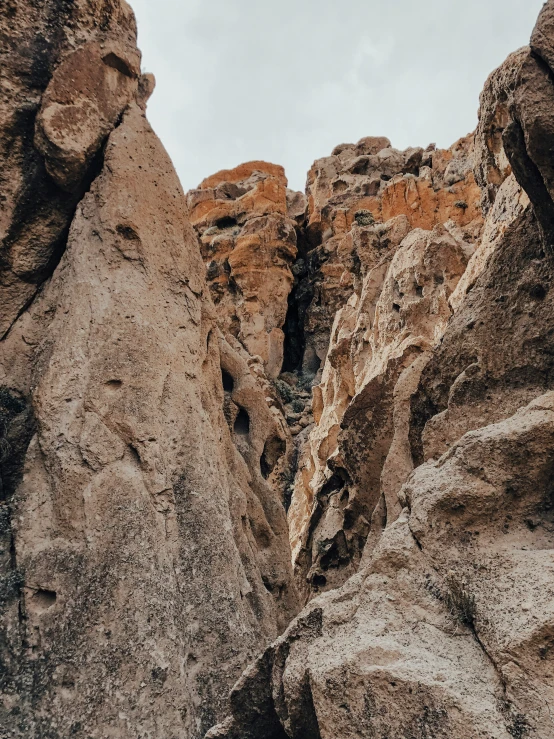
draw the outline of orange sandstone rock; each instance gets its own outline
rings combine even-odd
[[[251,162],[218,173],[204,180],[198,189],[188,192],[188,203],[191,220],[199,235],[208,280],[222,329],[239,340],[251,355],[261,357],[268,377],[276,378],[283,366],[284,325],[293,278],[291,268],[297,253],[296,218],[303,212],[302,201],[287,189],[287,181],[282,167],[264,162]]]

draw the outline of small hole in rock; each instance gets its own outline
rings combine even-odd
[[[129,444],[129,448],[131,455],[132,458],[135,463],[140,466],[141,462],[140,455],[136,447],[131,444]]]
[[[57,596],[56,597],[56,592],[44,589],[39,589],[34,592],[32,597],[33,605],[37,607],[39,611],[43,612],[49,609],[55,604]]]
[[[324,587],[326,585],[327,581],[326,577],[323,575],[317,574],[313,576],[312,581],[313,586],[316,588]]]
[[[219,229],[225,229],[233,227],[238,225],[236,219],[228,216],[226,216],[216,221],[215,225]]]
[[[424,286],[416,285],[415,290],[417,296],[419,297],[423,297],[423,287]]]
[[[266,576],[262,576],[262,579],[264,586],[269,593],[273,593],[273,587],[272,585]]]
[[[260,459],[260,466],[263,478],[267,479],[273,471],[279,460],[282,457],[286,450],[286,444],[284,440],[278,437],[273,437],[265,442],[263,453]]]
[[[208,280],[213,280],[219,276],[220,269],[219,264],[215,261],[211,261],[208,265],[206,271],[206,276]]]
[[[542,285],[538,284],[531,287],[530,294],[533,299],[541,301],[546,297],[547,291]]]
[[[106,55],[102,59],[105,64],[115,69],[125,76],[129,77],[133,80],[136,76],[131,69],[129,65],[126,61],[116,54],[111,52]]]
[[[396,303],[393,303],[392,307],[395,312],[399,312],[400,310],[400,305]]]
[[[250,419],[248,413],[242,408],[241,408],[235,420],[234,427],[234,432],[239,435],[248,435],[250,428]]]
[[[222,382],[223,388],[225,392],[232,392],[234,388],[234,382],[233,378],[230,373],[222,369]]]
[[[127,240],[136,241],[140,241],[139,237],[135,230],[129,225],[123,225],[119,224],[116,229],[119,235],[120,235]]]
[[[121,380],[114,379],[107,382],[106,381],[106,386],[107,388],[115,390],[115,389],[119,389],[122,385],[123,384]]]

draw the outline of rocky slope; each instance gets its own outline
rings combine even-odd
[[[123,0],[9,1],[0,23],[2,54],[0,331],[0,736],[35,738],[383,739],[552,739],[554,570],[552,481],[554,469],[554,177],[550,154],[554,129],[554,0],[546,2],[528,47],[516,52],[485,82],[477,131],[444,151],[432,146],[398,151],[382,136],[341,145],[309,170],[306,195],[290,191],[281,166],[255,161],[210,176],[185,197],[166,152],[148,124],[145,111],[154,78],[141,74],[133,13]]]

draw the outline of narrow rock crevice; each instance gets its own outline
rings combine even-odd
[[[45,173],[44,178],[49,181],[49,194],[44,192],[44,206],[48,211],[53,207],[51,202],[61,196],[67,199],[68,206],[67,223],[59,237],[51,244],[48,259],[39,271],[35,271],[22,280],[35,287],[33,293],[22,306],[12,322],[0,337],[0,342],[6,339],[23,314],[29,310],[40,293],[42,286],[51,278],[58,266],[67,248],[70,229],[79,204],[92,187],[96,179],[102,172],[105,148],[107,144],[107,137],[102,146],[93,159],[82,186],[77,195],[67,195]],[[13,225],[4,242],[4,246],[9,250],[10,244],[18,239],[20,229],[27,227],[30,213],[36,217],[36,191],[28,200],[19,202],[19,211]]]
[[[100,146],[94,155],[78,186],[69,192],[61,188],[47,172],[44,157],[33,148],[29,155],[32,160],[28,166],[29,171],[35,173],[25,181],[26,188],[17,203],[9,229],[2,243],[2,248],[5,254],[9,254],[11,246],[17,242],[34,221],[51,218],[52,211],[60,210],[64,224],[57,238],[46,247],[40,247],[46,254],[46,259],[40,267],[35,267],[27,274],[19,272],[17,278],[35,288],[0,337],[0,342],[4,341],[20,318],[30,309],[40,292],[43,285],[51,278],[58,266],[67,248],[70,229],[79,205],[103,171],[106,148],[110,135],[122,124],[127,108],[119,115],[112,130],[104,138]],[[30,141],[34,136],[35,122],[37,112],[35,109],[31,115],[26,136]],[[13,269],[4,256],[0,261],[0,269]]]
[[[554,257],[554,204],[540,171],[527,152],[523,130],[519,121],[514,120],[504,130],[502,139],[505,150],[517,180],[527,193],[531,201],[540,226],[545,251],[550,257]]]

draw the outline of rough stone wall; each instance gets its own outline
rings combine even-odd
[[[245,672],[230,695],[231,716],[207,735],[211,739],[319,739],[465,737],[550,739],[554,734],[550,707],[554,698],[551,667],[553,622],[552,496],[554,409],[554,375],[552,371],[553,201],[550,152],[554,118],[554,1],[544,5],[529,47],[514,53],[487,81],[482,97],[472,165],[481,193],[471,187],[473,209],[481,199],[485,222],[470,233],[447,223],[405,224],[403,212],[386,224],[346,226],[359,257],[359,273],[354,289],[335,316],[320,383],[314,389],[314,423],[299,472],[289,516],[293,546],[304,577],[312,575],[305,592],[334,587],[312,599],[278,640]],[[386,235],[401,224],[410,233],[389,241]],[[354,560],[349,549],[356,540],[363,549]],[[319,473],[323,483],[309,489]]]
[[[29,3],[13,3],[2,33],[9,63],[1,69],[12,96],[3,100],[13,121],[1,142],[10,153],[2,162],[2,175],[7,185],[4,211],[5,293],[2,314],[9,329],[0,344],[1,492],[1,541],[0,734],[17,737],[200,737],[225,712],[225,695],[248,661],[283,630],[297,610],[284,507],[272,482],[284,463],[291,437],[279,411],[270,404],[255,361],[219,331],[195,235],[188,220],[185,199],[169,159],[149,125],[142,110],[153,80],[139,77],[132,13],[124,3],[51,4],[37,27],[27,26]],[[14,253],[30,267],[23,278],[15,266]],[[44,62],[40,84],[26,75]],[[35,124],[22,130],[15,122],[24,116]]]
[[[98,157],[107,136],[139,85],[140,55],[136,47],[136,29],[134,17],[127,3],[110,0],[75,1],[51,0],[40,4],[13,0],[6,0],[0,21],[0,75],[2,95],[0,101],[0,141],[2,209],[0,216],[0,298],[2,302],[0,335],[5,335],[16,318],[36,293],[38,287],[52,272],[61,255],[76,206],[98,170]]]
[[[206,274],[222,330],[238,339],[250,355],[261,357],[267,375],[274,380],[281,372],[284,356],[284,327],[293,277],[291,268],[297,254],[296,214],[304,211],[303,196],[287,189],[287,181],[282,167],[262,162],[249,162],[229,171],[222,171],[204,180],[198,189],[188,192],[187,199],[192,222],[200,236],[202,255],[207,265]]]
[[[482,222],[479,201],[480,194],[473,175],[473,137],[462,139],[448,150],[438,150],[432,145],[426,149],[412,148],[402,152],[392,147],[390,141],[383,137],[366,137],[355,144],[343,144],[335,148],[331,156],[316,161],[308,174],[307,189],[308,200],[306,236],[310,250],[307,260],[305,280],[310,283],[312,296],[303,325],[306,349],[303,360],[304,369],[313,373],[323,367],[335,314],[346,303],[352,292],[363,254],[354,255],[354,264],[347,263],[352,259],[354,227],[387,222],[394,217],[405,216],[410,228],[432,229],[446,223],[464,240],[475,244]]]
[[[254,161],[209,177],[185,198],[169,159],[144,116],[154,79],[141,74],[133,14],[123,0],[32,3],[10,0],[0,22],[2,46],[0,332],[0,735],[28,738],[363,739],[551,739],[553,633],[554,312],[554,176],[551,159],[554,130],[554,0],[546,2],[530,42],[492,74],[483,89],[478,130],[444,152],[431,147],[396,151],[384,137],[341,145],[310,169],[306,195],[289,191],[282,167]]]
[[[313,389],[314,425],[304,446],[289,513],[289,524],[294,561],[301,589],[308,593],[339,586],[358,569],[367,538],[373,538],[401,512],[395,496],[412,469],[407,433],[406,403],[435,344],[439,341],[453,311],[449,301],[479,242],[483,223],[479,204],[481,196],[472,172],[474,158],[472,137],[465,138],[446,151],[429,149],[394,150],[386,138],[365,138],[355,145],[338,146],[331,157],[315,163],[308,177],[308,236],[313,241],[322,240],[310,253],[327,255],[311,282],[317,286],[307,312],[305,369],[316,355],[323,364]]]

